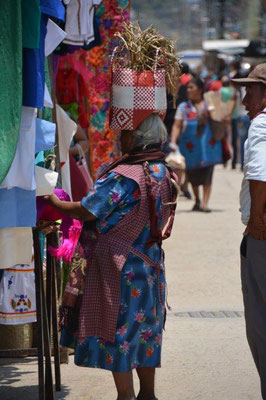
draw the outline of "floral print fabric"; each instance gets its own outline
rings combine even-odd
[[[134,254],[130,253],[121,273],[121,304],[118,318],[116,335],[114,343],[108,342],[99,337],[88,337],[81,343],[75,343],[75,364],[80,366],[101,368],[118,372],[126,372],[139,366],[156,367],[160,366],[161,360],[161,345],[164,320],[165,279],[163,270],[159,270],[143,262],[142,258]],[[97,217],[96,225],[98,233],[105,233],[121,220],[126,213],[132,210],[140,199],[140,193],[137,183],[131,179],[122,176],[111,171],[109,174],[97,181],[87,196],[82,201],[82,205]],[[162,258],[161,247],[157,243],[148,249],[144,244],[150,235],[149,225],[146,225],[134,244],[135,249],[144,253],[155,262],[159,262]],[[165,166],[161,163],[150,163],[150,169],[154,177],[160,180],[166,175]],[[62,345],[70,345],[71,341],[63,330],[61,341]],[[159,216],[162,205],[161,198],[157,199],[157,211]]]
[[[202,168],[217,164],[222,163],[222,150],[221,141],[216,141],[213,136],[209,123],[206,124],[203,133],[197,136],[198,123],[197,118],[198,113],[195,107],[193,107],[192,103],[188,101],[180,104],[177,112],[176,119],[183,119],[185,128],[182,133],[180,139],[180,150],[186,161],[186,169],[193,169]]]

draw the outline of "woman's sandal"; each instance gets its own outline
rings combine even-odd
[[[195,203],[192,209],[192,211],[202,211],[202,207],[201,209],[200,203]]]
[[[209,213],[211,212],[211,209],[207,208],[203,208],[202,206],[201,210],[202,212]]]

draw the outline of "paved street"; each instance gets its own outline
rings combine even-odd
[[[260,394],[258,377],[246,343],[239,272],[239,245],[243,229],[238,210],[238,195],[242,177],[241,172],[226,170],[218,166],[215,171],[213,191],[210,206],[213,210],[212,214],[190,213],[193,202],[181,198],[178,207],[174,230],[171,238],[165,244],[168,287],[168,301],[172,308],[167,321],[163,347],[162,368],[158,371],[156,384],[158,399],[163,400],[260,400]],[[63,391],[57,394],[57,399],[115,400],[116,396],[110,373],[104,371],[79,368],[73,365],[73,356],[70,356],[70,363],[62,366],[62,375]],[[37,400],[37,361],[33,358],[17,360],[0,360],[0,400]]]

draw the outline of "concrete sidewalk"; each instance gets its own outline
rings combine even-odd
[[[240,172],[227,170],[217,166],[214,177],[214,186],[210,206],[214,211],[209,214],[189,212],[194,202],[181,198],[178,206],[176,220],[172,236],[165,244],[168,287],[168,301],[173,309],[168,315],[163,345],[162,368],[158,370],[156,383],[159,400],[260,400],[259,380],[246,342],[239,268],[239,246],[243,229],[238,210],[238,197],[242,176]],[[110,372],[74,367],[73,356],[70,356],[70,363],[62,366],[62,377],[63,391],[57,394],[57,399],[115,400],[116,394]],[[37,400],[37,360],[32,358],[17,360],[0,360],[0,400]]]

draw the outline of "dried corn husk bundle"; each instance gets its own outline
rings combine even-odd
[[[179,61],[173,42],[169,39],[163,36],[152,26],[150,26],[144,30],[141,29],[139,23],[134,24],[129,22],[129,24],[123,23],[123,32],[118,32],[114,35],[119,44],[118,44],[113,62],[113,66],[126,67],[137,71],[154,70],[155,68],[156,53],[158,56],[157,69],[163,69],[166,73],[166,85],[168,92],[172,94],[175,101],[178,85],[178,78],[181,72]]]

